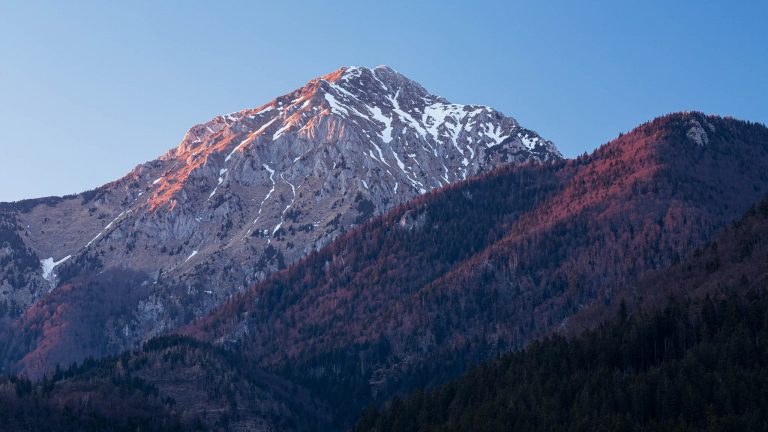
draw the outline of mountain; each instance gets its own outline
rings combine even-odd
[[[760,304],[735,298],[733,303],[704,308],[713,331],[704,336],[694,308],[686,309],[689,296],[741,292],[765,280],[765,204],[754,205],[768,190],[764,168],[768,159],[768,130],[762,125],[694,113],[679,113],[658,118],[576,160],[505,167],[423,195],[352,228],[319,251],[274,274],[182,330],[206,341],[170,336],[152,340],[141,349],[55,373],[52,380],[34,384],[7,384],[5,397],[17,418],[26,418],[24,408],[53,405],[53,414],[82,412],[87,419],[113,416],[139,424],[151,414],[168,424],[192,424],[205,430],[245,428],[256,424],[278,430],[344,430],[354,423],[364,406],[416,389],[441,385],[465,371],[468,365],[526,347],[538,338],[584,326],[580,312],[589,310],[590,328],[615,316],[614,302],[638,317],[637,308],[659,307],[651,298],[681,298],[671,311],[618,328],[636,330],[597,332],[572,345],[561,338],[506,357],[502,366],[528,375],[471,375],[459,383],[478,381],[487,392],[454,402],[472,416],[475,401],[480,406],[509,390],[527,394],[526,380],[548,375],[554,384],[531,396],[547,403],[531,411],[530,420],[544,412],[560,413],[569,406],[548,404],[553,400],[577,401],[574,395],[557,391],[561,383],[596,383],[593,391],[605,396],[593,400],[582,394],[583,408],[596,401],[617,400],[615,391],[651,389],[660,363],[677,374],[689,362],[704,364],[713,352],[728,361],[746,356],[730,332],[746,323],[721,319],[733,311],[749,311],[747,325],[760,328]],[[112,398],[109,412],[97,405],[75,410],[84,396],[100,394],[123,395],[132,388],[135,399]],[[593,358],[628,380],[614,386],[597,380],[605,376],[582,362]],[[364,430],[384,418],[407,417],[386,407],[383,415],[370,411],[358,424]],[[713,402],[712,419],[722,420],[722,404],[698,387],[690,387]],[[746,365],[737,372],[759,385],[760,369]],[[711,369],[691,369],[688,383],[699,385]],[[87,385],[95,386],[73,401],[62,396]],[[608,429],[626,424],[606,411],[605,424]],[[693,326],[686,343],[675,345],[687,322]],[[438,424],[440,411],[418,418]],[[616,338],[634,343],[631,351],[616,343]],[[660,355],[664,346],[673,348],[674,358]],[[583,355],[571,358],[568,346],[577,347]],[[645,410],[637,415],[653,421],[655,413]],[[695,282],[677,285],[678,273]],[[537,369],[543,351],[548,369]],[[624,360],[637,362],[639,367],[627,369]],[[653,279],[674,281],[672,285],[652,283]],[[745,408],[734,415],[756,412]],[[573,369],[558,369],[569,361]],[[740,275],[735,286],[730,274]]]
[[[592,304],[597,310],[592,321],[599,322],[608,316],[598,305],[609,304],[617,294],[626,295],[642,275],[671,265],[689,255],[768,192],[768,129],[762,125],[695,113],[679,113],[658,118],[599,148],[591,155],[552,164],[502,168],[481,177],[420,197],[352,230],[327,247],[249,289],[183,331],[187,334],[234,347],[265,367],[322,395],[324,400],[349,410],[338,415],[354,416],[360,404],[411,389],[438,384],[462,371],[468,364],[523,347],[536,338],[574,327],[568,319]]]
[[[81,194],[0,204],[0,284],[0,312],[4,313],[5,332],[11,338],[2,354],[3,367],[36,375],[58,363],[68,364],[88,356],[115,353],[200,316],[233,295],[327,244],[350,227],[427,192],[507,164],[553,161],[562,157],[553,144],[498,112],[485,106],[452,104],[387,66],[373,68],[347,67],[310,81],[306,85],[257,108],[220,116],[190,129],[177,147],[158,159],[138,166],[122,179]]]

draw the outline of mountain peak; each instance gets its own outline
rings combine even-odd
[[[217,165],[216,171],[227,169],[245,156],[256,155],[260,162],[257,166],[297,160],[327,143],[341,140],[355,143],[359,151],[358,156],[377,163],[392,176],[404,175],[400,182],[420,193],[456,180],[461,180],[499,163],[520,162],[531,159],[542,161],[562,157],[552,143],[542,139],[534,132],[523,128],[514,120],[486,106],[453,104],[442,98],[431,94],[419,84],[387,66],[368,67],[346,66],[309,81],[303,86],[260,107],[218,117],[190,129],[176,150],[167,154],[163,159],[176,161],[178,175],[160,178],[152,199],[152,208],[158,208],[173,199],[190,173],[208,164]],[[436,172],[428,173],[424,164],[437,166]],[[288,157],[276,153],[289,152]]]
[[[372,68],[361,66],[349,65],[351,66],[344,66],[325,76],[340,73],[340,77],[346,80],[359,78],[365,75],[374,74],[380,79],[396,77],[414,82],[393,68],[387,65],[379,65]]]
[[[388,95],[392,97],[400,91],[405,97],[417,97],[427,99],[433,102],[449,103],[442,98],[431,94],[417,82],[408,78],[385,64],[372,68],[357,66],[346,66],[315,79],[321,81],[326,81],[330,86],[320,87],[325,90],[333,89],[339,91],[348,91],[358,98],[366,99],[376,95]],[[313,79],[305,87],[312,87]]]

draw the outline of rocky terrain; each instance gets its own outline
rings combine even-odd
[[[112,354],[198,317],[236,293],[329,243],[341,233],[371,217],[429,191],[504,165],[556,160],[562,158],[553,144],[488,106],[451,104],[385,65],[374,68],[346,67],[308,82],[305,86],[259,107],[220,116],[190,129],[177,147],[156,160],[140,165],[118,181],[78,195],[0,204],[0,310],[5,333],[14,335],[1,357],[4,370],[24,370],[35,375],[59,363],[65,365],[89,355]],[[99,307],[110,303],[109,313]]]

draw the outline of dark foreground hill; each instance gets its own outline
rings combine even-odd
[[[768,293],[762,291],[694,302],[675,303],[660,312],[638,315],[628,320],[624,316],[617,321],[569,341],[561,336],[534,343],[522,352],[507,355],[487,365],[474,368],[461,378],[435,390],[418,392],[406,398],[390,401],[381,413],[371,407],[361,418],[355,431],[552,431],[682,431],[707,430],[715,431],[764,430],[768,420],[768,323]]]

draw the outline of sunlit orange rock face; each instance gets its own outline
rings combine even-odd
[[[455,104],[429,93],[420,85],[385,65],[374,68],[346,67],[310,81],[298,89],[255,108],[219,116],[189,129],[177,146],[156,160],[140,165],[121,179],[84,194],[14,205],[7,225],[21,246],[17,260],[31,277],[4,295],[21,314],[36,301],[53,301],[48,292],[79,278],[123,268],[144,275],[145,280],[129,290],[144,293],[119,308],[119,319],[103,322],[104,332],[91,336],[98,340],[83,346],[100,346],[101,337],[111,340],[108,350],[119,350],[193,319],[274,272],[325,246],[349,228],[413,198],[501,166],[531,162],[542,163],[562,158],[553,144],[488,106]],[[55,302],[75,304],[82,289],[76,286],[55,297]],[[45,359],[57,358],[57,348],[46,349]],[[43,278],[41,259],[50,267]],[[53,331],[41,333],[41,345]],[[73,355],[87,354],[85,347]]]
[[[258,142],[272,142],[276,134],[268,135],[276,129],[284,134],[293,132],[311,140],[328,141],[337,135],[343,135],[344,124],[332,125],[325,136],[317,136],[317,126],[327,117],[333,114],[331,107],[323,106],[324,101],[321,88],[323,83],[335,83],[344,77],[348,68],[342,68],[333,72],[310,81],[303,87],[289,94],[256,109],[245,110],[215,119],[209,124],[196,126],[187,133],[172,157],[180,163],[174,165],[168,173],[160,177],[151,196],[147,201],[149,209],[153,211],[167,204],[172,210],[176,203],[174,197],[182,188],[193,171],[208,163],[210,158],[226,154],[225,160],[234,156],[234,152],[247,152],[250,146]]]

